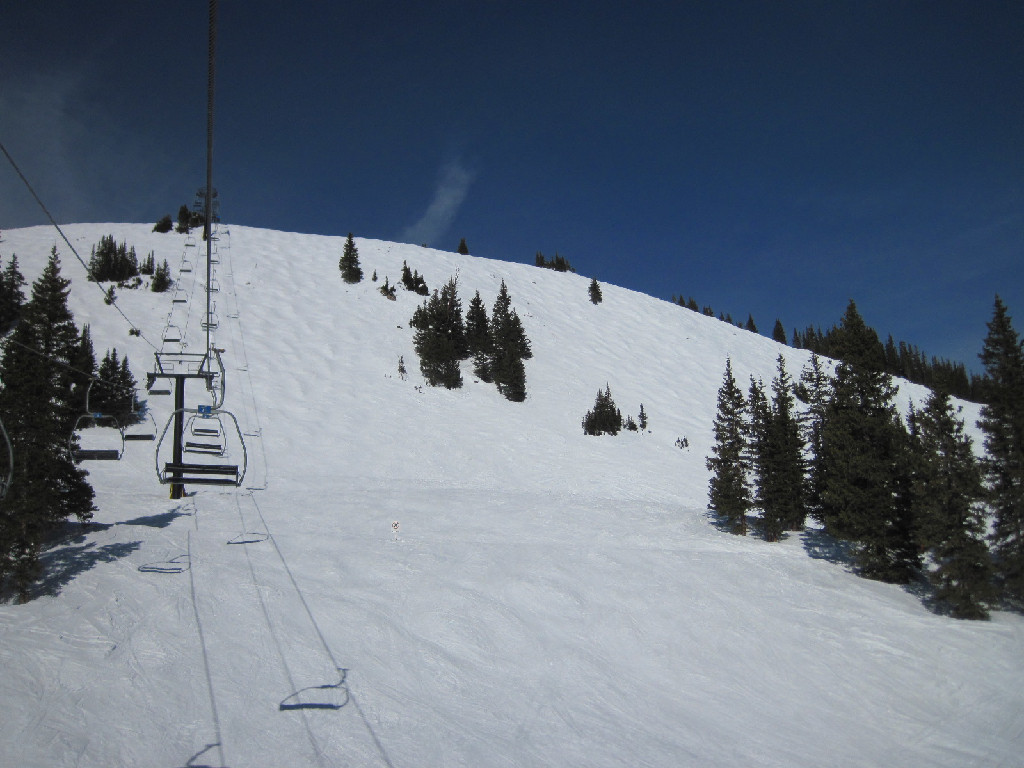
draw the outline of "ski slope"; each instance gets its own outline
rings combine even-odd
[[[1024,618],[996,611],[991,622],[956,621],[931,613],[914,591],[855,577],[832,544],[813,528],[777,544],[723,534],[706,518],[707,456],[717,396],[727,355],[743,388],[752,374],[770,382],[780,350],[795,378],[808,354],[636,292],[603,284],[603,304],[590,304],[587,277],[357,237],[364,282],[346,286],[337,275],[343,239],[230,226],[219,242],[216,345],[225,349],[227,402],[246,435],[249,470],[242,489],[201,488],[178,502],[157,481],[152,443],[129,443],[123,460],[89,465],[97,503],[94,522],[46,553],[47,581],[31,603],[0,606],[0,766],[702,766],[1017,766],[1024,755]],[[77,323],[91,325],[98,358],[115,345],[143,383],[171,311],[190,350],[203,350],[204,270],[178,274],[185,236],[152,233],[150,225],[94,224],[65,227],[83,258],[105,233],[168,261],[192,302],[172,306],[170,293],[119,290],[118,304],[145,336],[134,339],[51,227],[4,231],[0,258],[16,252],[28,281],[35,280],[57,241]],[[403,259],[434,289],[457,273],[464,309],[477,289],[490,310],[503,279],[533,346],[526,403],[509,403],[463,366],[464,388],[452,391],[423,387],[408,321],[422,298],[399,289],[393,303],[376,291],[385,278],[398,283]],[[584,437],[579,422],[606,383],[624,414],[648,413],[650,433]],[[149,398],[161,430],[171,411],[171,398]],[[924,402],[924,389],[903,384],[900,403]],[[200,384],[188,386],[188,405],[209,402]],[[972,431],[977,407],[963,405]],[[401,355],[410,374],[397,375]]]

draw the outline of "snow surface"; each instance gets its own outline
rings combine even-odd
[[[124,460],[89,465],[98,500],[94,523],[46,552],[47,582],[28,605],[0,604],[0,764],[7,766],[929,766],[1024,765],[1024,618],[996,611],[991,622],[962,622],[933,614],[914,591],[857,578],[831,543],[814,528],[776,544],[724,534],[706,518],[706,466],[717,392],[728,354],[743,388],[752,373],[770,382],[780,350],[796,377],[808,355],[663,301],[607,284],[602,305],[590,304],[585,277],[393,243],[356,239],[366,281],[345,286],[336,271],[344,239],[230,226],[219,244],[216,345],[225,348],[228,408],[245,430],[250,472],[238,492],[206,487],[178,502],[156,480],[153,443],[129,442]],[[526,403],[508,403],[464,366],[465,388],[450,391],[422,386],[408,321],[422,298],[399,289],[394,303],[376,292],[384,277],[398,282],[403,258],[435,288],[457,272],[464,308],[478,289],[489,310],[504,279],[533,347]],[[140,384],[153,359],[148,341],[133,337],[50,227],[4,231],[0,257],[16,253],[30,282],[57,241],[77,323],[90,323],[99,358],[111,346],[128,355]],[[153,234],[149,225],[96,224],[65,227],[83,258],[105,233],[178,266],[185,247],[182,234]],[[606,383],[624,414],[649,413],[650,433],[584,437],[579,422]],[[122,289],[117,303],[157,347],[172,308],[171,295]],[[201,268],[179,278],[193,300],[172,310],[191,350],[203,350]],[[161,430],[171,409],[170,398],[149,398]],[[925,400],[924,389],[904,383],[900,402]],[[209,402],[200,385],[191,384],[189,404]],[[972,429],[978,408],[964,403],[964,415]],[[409,380],[396,373],[403,355]]]

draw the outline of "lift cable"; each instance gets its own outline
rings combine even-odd
[[[0,149],[34,198],[50,222],[56,229],[73,254],[89,274],[89,267],[79,254],[38,195],[5,146],[0,141]],[[112,300],[97,282],[97,289],[103,293],[107,303],[119,313],[129,325],[133,334],[141,338],[155,350],[159,350],[117,305],[116,300]]]

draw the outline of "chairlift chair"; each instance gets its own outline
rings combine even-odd
[[[231,412],[218,410],[208,406],[196,408],[184,408],[173,411],[160,437],[155,454],[156,470],[159,481],[163,484],[198,485],[241,486],[247,469],[247,455],[245,443],[237,419]],[[165,439],[178,414],[218,421],[224,438],[229,434],[224,429],[224,422],[229,421],[233,427],[233,433],[237,439],[237,447],[241,454],[241,464],[219,463],[208,462],[198,459],[177,463],[166,459]],[[222,454],[214,454],[220,458],[227,454],[227,450]]]
[[[169,324],[164,329],[162,341],[166,343],[180,343],[182,340],[182,331],[178,326]]]
[[[86,411],[77,418],[69,439],[69,447],[75,462],[99,460],[120,460],[124,452],[125,436],[123,428],[114,415],[90,410],[90,392],[96,379],[92,379],[86,391]]]
[[[191,273],[193,270],[193,266],[191,262],[187,259],[183,257],[181,264],[179,269],[180,273]]]
[[[181,289],[177,289],[174,294],[172,298],[172,303],[188,303],[188,296],[187,292]]]
[[[220,417],[202,412],[190,417],[185,427],[185,433],[183,447],[184,453],[224,456],[227,446],[223,424]]]
[[[129,441],[151,441],[156,439],[157,425],[150,409],[143,411],[136,409],[134,413],[136,423],[131,426],[126,426],[124,433],[124,440]]]

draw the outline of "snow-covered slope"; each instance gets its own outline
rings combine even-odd
[[[225,349],[227,401],[246,434],[250,473],[238,492],[205,488],[179,502],[156,481],[152,443],[130,443],[123,461],[90,465],[98,506],[94,527],[47,553],[48,589],[28,605],[0,605],[0,764],[15,766],[630,766],[1017,765],[1024,742],[1024,619],[1000,612],[988,623],[958,622],[932,614],[910,591],[854,577],[814,529],[776,545],[721,533],[705,516],[710,427],[727,354],[743,386],[751,374],[771,380],[780,350],[795,377],[808,355],[647,296],[605,284],[603,304],[591,305],[584,277],[381,241],[357,240],[363,271],[398,281],[404,259],[435,288],[457,273],[464,307],[477,289],[490,309],[503,279],[533,346],[526,403],[508,403],[464,366],[465,387],[454,392],[422,386],[408,322],[421,297],[400,290],[392,303],[369,281],[345,286],[336,271],[344,240],[231,226],[219,244],[216,345]],[[98,355],[115,345],[143,380],[172,308],[171,295],[122,290],[117,303],[144,333],[135,339],[60,241],[76,321],[91,324]],[[151,233],[145,225],[70,225],[65,230],[83,256],[106,233],[177,267],[185,250],[183,235]],[[584,437],[579,422],[606,383],[623,413],[648,412],[651,433]],[[0,257],[17,253],[29,281],[37,276],[57,235],[48,227],[3,232]],[[172,307],[191,349],[203,348],[201,270],[179,275],[193,302]],[[169,398],[150,399],[161,429],[171,409]],[[923,389],[905,384],[902,398],[923,401]],[[407,381],[397,375],[400,355],[410,372]],[[192,384],[190,402],[208,402]]]

